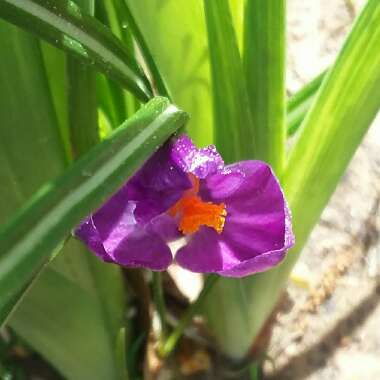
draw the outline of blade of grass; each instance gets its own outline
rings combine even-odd
[[[291,269],[298,258],[299,254],[319,216],[333,192],[349,162],[380,107],[380,52],[378,48],[380,37],[380,3],[376,0],[370,0],[355,23],[335,63],[329,72],[310,111],[301,126],[299,137],[291,153],[282,181],[293,215],[293,220],[296,238],[296,247],[289,252],[285,261],[276,268],[264,273],[249,277],[242,280],[247,301],[245,305],[229,307],[228,299],[226,307],[233,324],[221,323],[212,312],[220,307],[221,290],[218,286],[228,286],[227,281],[223,280],[217,284],[207,304],[209,320],[209,324],[212,328],[222,349],[229,354],[236,357],[244,356],[277,302]],[[242,324],[247,315],[249,319],[249,329],[240,330],[235,327]]]
[[[286,135],[285,112],[285,52],[286,0],[247,0],[244,16],[244,48],[243,57],[254,127],[254,137],[256,146],[255,157],[269,163],[279,176],[283,169],[285,161],[285,143]]]
[[[145,101],[151,97],[150,85],[135,59],[117,38],[103,25],[92,17],[85,14],[74,2],[62,0],[52,2],[48,0],[2,0],[0,4],[0,17],[5,19],[35,34],[69,53],[74,55],[85,63],[92,64],[98,69],[130,90],[141,100]]]
[[[208,34],[212,82],[214,120],[214,133],[216,146],[227,163],[250,158],[254,153],[253,126],[249,106],[246,85],[242,63],[240,57],[231,15],[228,0],[204,0],[205,15]]]
[[[33,276],[38,267],[44,262],[55,247],[70,231],[80,220],[97,207],[121,185],[168,137],[184,124],[188,116],[163,98],[155,98],[112,134],[109,139],[105,140],[85,155],[77,162],[59,179],[44,186],[11,222],[7,224],[0,233],[0,243],[3,253],[0,259],[0,310]]]

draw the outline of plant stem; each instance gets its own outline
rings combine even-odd
[[[209,275],[206,279],[203,288],[196,301],[189,307],[180,320],[176,327],[165,341],[160,345],[158,350],[159,354],[162,358],[166,358],[172,353],[176,346],[180,338],[183,334],[185,329],[192,320],[194,316],[198,311],[204,300],[213,286],[220,277],[221,276],[215,275]]]
[[[257,362],[254,363],[253,362],[249,368],[249,372],[250,380],[259,380],[260,378],[260,368]]]
[[[160,323],[160,344],[165,341],[167,330],[166,313],[166,309],[164,296],[162,284],[162,279],[161,272],[153,272],[153,296]]]

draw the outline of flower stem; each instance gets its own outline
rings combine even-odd
[[[164,342],[166,335],[167,330],[166,313],[166,309],[164,296],[162,282],[162,277],[161,272],[153,272],[153,296],[160,323],[160,339],[159,337],[160,342]]]
[[[186,311],[175,328],[166,340],[160,345],[158,350],[159,354],[162,358],[166,358],[172,353],[176,346],[184,331],[195,315],[214,284],[220,277],[216,275],[209,275],[206,279],[202,290],[197,299]]]

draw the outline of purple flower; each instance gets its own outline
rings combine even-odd
[[[74,232],[96,255],[105,261],[128,267],[142,267],[154,270],[165,270],[173,261],[173,255],[168,243],[184,237],[185,244],[175,252],[175,261],[182,267],[194,272],[219,274],[223,276],[240,277],[267,270],[279,263],[294,243],[290,213],[280,186],[270,167],[261,161],[244,161],[226,166],[214,146],[197,149],[185,134],[166,144],[156,152],[130,180],[98,210],[83,221]]]

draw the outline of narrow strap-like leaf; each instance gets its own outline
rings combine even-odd
[[[0,233],[0,245],[2,253],[0,260],[0,312],[33,276],[36,271],[44,262],[52,251],[83,218],[92,211],[121,186],[130,175],[173,133],[187,121],[187,114],[179,110],[164,98],[155,98],[112,134],[111,137],[92,149],[78,161],[59,179],[46,185],[36,195]]]
[[[225,161],[230,163],[235,161],[252,157],[254,153],[253,125],[249,107],[245,78],[229,6],[228,0],[204,0],[205,13],[209,42],[210,61],[211,65],[214,117],[214,130],[215,142]]]
[[[287,135],[290,136],[294,135],[297,131],[314,100],[317,92],[326,76],[327,71],[324,71],[308,83],[291,97],[288,101],[287,106]]]
[[[166,97],[171,98],[169,91],[160,72],[158,68],[155,60],[151,52],[142,32],[139,28],[137,23],[134,18],[132,13],[128,6],[128,2],[121,0],[119,5],[123,7],[123,12],[127,18],[129,26],[133,32],[134,37],[135,37],[140,48],[146,65],[148,68],[152,77],[153,82],[153,86],[158,94]]]
[[[285,29],[286,0],[247,0],[244,17],[244,45],[243,56],[248,88],[249,99],[255,128],[254,133],[256,148],[255,157],[270,163],[278,175],[282,172],[285,160],[285,143],[286,135],[285,112]]]
[[[140,99],[145,101],[152,97],[149,84],[147,79],[134,58],[117,38],[103,25],[94,18],[83,13],[75,3],[67,0],[0,0],[0,17],[5,19],[37,35],[89,64],[93,64],[98,69],[123,85],[136,95]]]
[[[85,153],[100,141],[98,125],[97,103],[96,82],[95,72],[92,67],[86,65],[75,57],[69,56],[67,62],[68,98],[68,103],[69,123],[71,147],[73,151],[74,159]],[[81,7],[82,12],[85,14],[93,15],[94,11],[94,0],[76,0],[76,4]]]

